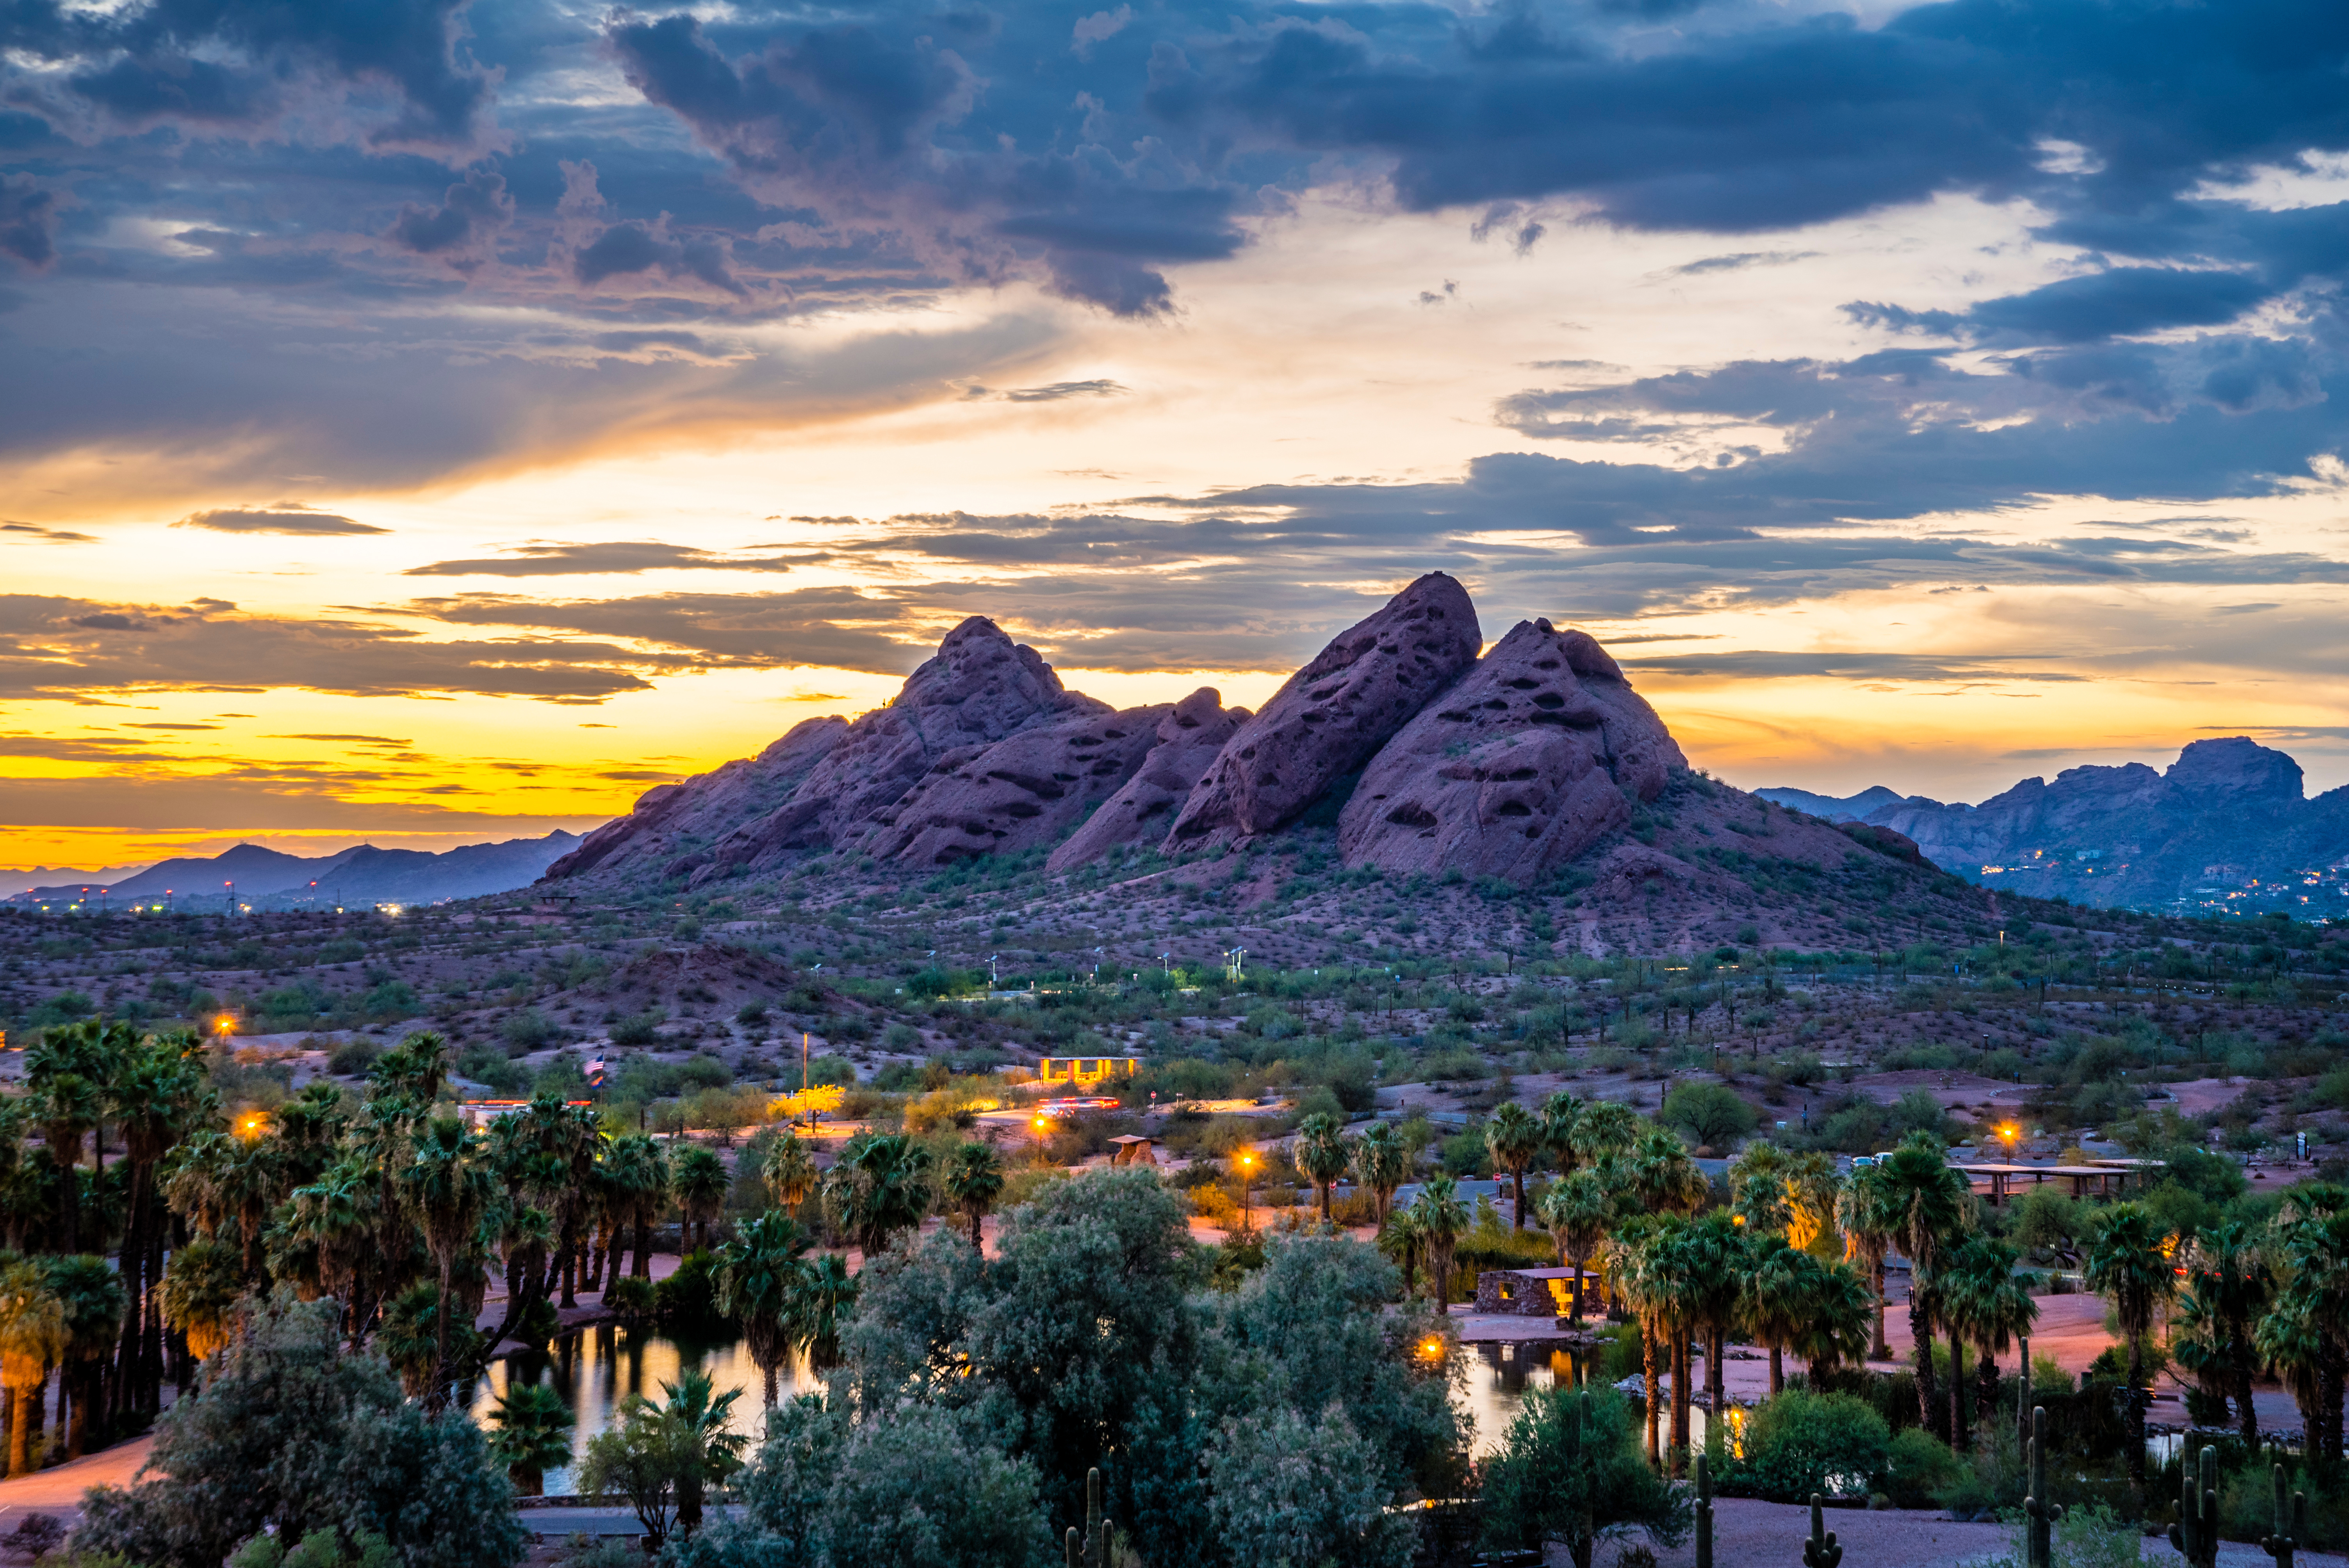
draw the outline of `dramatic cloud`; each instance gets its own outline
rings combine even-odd
[[[0,521],[0,542],[77,544],[98,542],[97,536],[18,521]]]
[[[389,530],[362,523],[341,515],[298,510],[215,509],[190,515],[173,525],[225,532],[302,535],[366,535],[388,533]]]
[[[299,115],[304,134],[314,138],[347,114],[354,124],[327,133],[350,136],[370,149],[444,152],[477,148],[486,136],[496,72],[460,58],[458,41],[468,0],[390,0],[361,9],[330,5],[274,5],[259,0],[151,0],[143,5],[102,7],[24,0],[9,15],[10,98],[67,129],[171,126],[197,134],[263,137]],[[388,114],[373,106],[388,97]]]
[[[637,573],[658,570],[717,570],[781,573],[822,556],[803,556],[792,560],[775,557],[731,556],[691,547],[652,542],[610,542],[581,544],[536,544],[519,547],[511,557],[444,561],[407,570],[408,576],[488,575],[519,577]]]
[[[0,699],[63,696],[95,691],[254,691],[282,686],[365,696],[455,692],[555,699],[598,699],[623,691],[650,689],[644,675],[691,668],[695,660],[630,652],[609,644],[544,640],[434,642],[404,628],[352,621],[299,620],[239,613],[234,606],[202,600],[189,607],[107,606],[61,598],[0,594]]]
[[[0,176],[0,252],[29,269],[47,268],[55,258],[54,237],[58,220],[57,203],[54,191],[42,188],[28,177]]]

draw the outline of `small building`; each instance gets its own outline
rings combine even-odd
[[[1486,1270],[1478,1274],[1475,1310],[1480,1313],[1548,1317],[1563,1316],[1572,1310],[1575,1270],[1564,1267]],[[1586,1302],[1590,1297],[1597,1277],[1586,1269],[1584,1275]]]
[[[459,1108],[460,1115],[470,1130],[481,1130],[492,1123],[527,1109],[530,1103],[527,1099],[498,1099],[462,1101]]]
[[[1046,1057],[1040,1058],[1037,1070],[1040,1081],[1045,1083],[1064,1082],[1078,1085],[1089,1085],[1117,1078],[1129,1078],[1138,1072],[1141,1058],[1131,1057]]]
[[[1112,1148],[1112,1166],[1134,1165],[1155,1166],[1154,1140],[1144,1136],[1129,1134],[1112,1138],[1108,1140]]]

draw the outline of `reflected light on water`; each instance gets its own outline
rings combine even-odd
[[[515,1384],[544,1384],[554,1388],[574,1414],[573,1464],[545,1472],[545,1491],[550,1494],[568,1493],[589,1439],[613,1424],[615,1409],[632,1393],[662,1403],[662,1385],[674,1382],[684,1370],[697,1367],[709,1374],[717,1395],[736,1388],[742,1392],[730,1414],[729,1429],[758,1439],[763,1436],[762,1378],[759,1368],[740,1339],[702,1339],[626,1330],[607,1325],[557,1340],[554,1352],[533,1352],[493,1364],[476,1394],[471,1413],[484,1430],[494,1430],[490,1418],[499,1398]],[[778,1373],[778,1398],[823,1387],[803,1355],[794,1356]]]
[[[1456,1364],[1454,1391],[1470,1418],[1472,1451],[1480,1458],[1497,1451],[1528,1390],[1575,1386],[1581,1377],[1580,1359],[1573,1353],[1539,1345],[1481,1343],[1464,1346]],[[1692,1445],[1702,1448],[1706,1439],[1706,1411],[1692,1404],[1690,1413]],[[1667,1408],[1661,1439],[1669,1443],[1669,1411]]]
[[[592,1437],[613,1424],[615,1408],[632,1392],[660,1403],[663,1386],[691,1367],[707,1370],[718,1393],[740,1389],[728,1426],[756,1439],[763,1436],[761,1377],[741,1341],[629,1332],[608,1325],[559,1340],[554,1352],[524,1354],[493,1365],[471,1404],[472,1416],[487,1431],[496,1401],[515,1383],[541,1383],[554,1387],[576,1418],[572,1441],[573,1465],[546,1472],[545,1491],[552,1495],[571,1492],[575,1468]],[[1454,1365],[1454,1395],[1470,1420],[1472,1452],[1480,1457],[1495,1452],[1529,1389],[1574,1386],[1580,1378],[1578,1358],[1569,1352],[1536,1345],[1485,1344],[1466,1345]],[[823,1385],[802,1354],[778,1371],[778,1398],[823,1391]],[[1692,1407],[1692,1442],[1704,1443],[1706,1411]]]

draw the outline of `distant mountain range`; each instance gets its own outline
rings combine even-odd
[[[142,864],[85,870],[74,868],[49,868],[0,869],[0,901],[38,888],[54,885],[104,885],[129,878],[147,868]]]
[[[319,903],[366,906],[380,903],[425,903],[511,891],[536,881],[550,863],[578,847],[579,836],[558,830],[541,838],[461,846],[440,853],[357,845],[324,857],[301,857],[251,844],[240,844],[214,857],[171,859],[110,882],[84,875],[16,893],[13,903],[98,902],[115,906],[165,898],[175,907],[194,910],[224,908],[232,891],[238,903],[280,908]]]
[[[1880,786],[1841,799],[1784,787],[1754,790],[1763,799],[1833,820],[1855,820],[1898,830],[1939,865],[1981,884],[2103,906],[2163,908],[2185,913],[2283,909],[2299,915],[2349,915],[2349,786],[2308,799],[2302,769],[2291,756],[2241,738],[2195,741],[2163,772],[2140,764],[2064,769],[2053,782],[2033,777],[1976,806],[1905,796]]]

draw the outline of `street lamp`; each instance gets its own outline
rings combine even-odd
[[[1044,1136],[1050,1126],[1049,1118],[1040,1110],[1033,1118],[1031,1124],[1036,1133],[1036,1151],[1037,1161],[1040,1165],[1044,1162]]]
[[[1252,1191],[1253,1171],[1256,1161],[1253,1153],[1244,1151],[1237,1157],[1243,1175],[1244,1203],[1241,1231],[1244,1234],[1252,1229]]]

